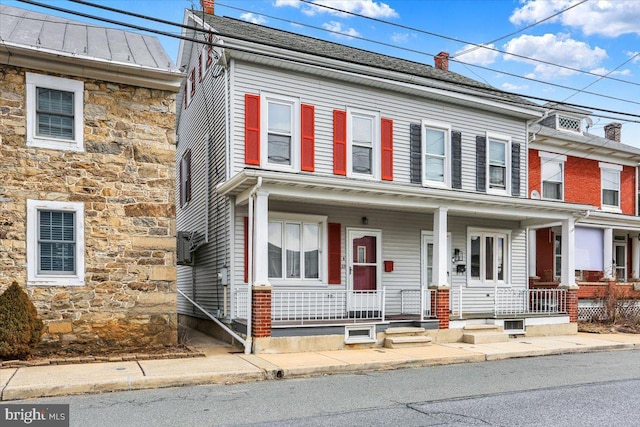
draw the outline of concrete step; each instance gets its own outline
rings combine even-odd
[[[483,332],[466,332],[463,334],[462,341],[466,343],[475,344],[484,344],[501,342],[505,342],[509,340],[509,336],[502,332],[481,331]]]
[[[389,348],[416,347],[418,347],[430,345],[432,338],[427,336],[419,335],[412,336],[389,336],[385,338],[384,343],[384,347]]]
[[[390,327],[385,330],[386,335],[421,335],[425,332],[425,328],[419,327]]]

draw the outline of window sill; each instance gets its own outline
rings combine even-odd
[[[604,205],[601,207],[601,211],[611,213],[615,213],[622,214],[622,212],[621,208],[614,206],[608,206]]]
[[[26,147],[49,149],[65,151],[84,152],[84,148],[81,141],[71,140],[66,140],[50,138],[32,138],[27,140]]]
[[[67,286],[85,286],[85,280],[77,276],[39,276],[34,278],[30,278],[26,281],[28,286],[58,286],[62,287]]]

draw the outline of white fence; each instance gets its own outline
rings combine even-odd
[[[426,318],[430,318],[435,316],[435,312],[436,290],[423,288],[419,290],[403,290],[400,292],[401,300],[400,310],[402,315],[415,315],[420,316],[420,320],[424,320]]]
[[[566,301],[567,291],[563,289],[514,289],[493,287],[495,288],[460,288],[451,292],[450,298],[450,308],[453,316],[462,316],[477,313],[491,313],[497,316],[534,314],[539,315],[550,315],[566,313],[567,309]]]

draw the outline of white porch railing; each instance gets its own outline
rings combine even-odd
[[[425,318],[432,318],[435,314],[436,289],[431,289],[423,288],[419,290],[400,290],[401,298],[401,314],[406,315],[419,315],[422,322]]]
[[[489,288],[461,288],[451,292],[450,308],[453,316],[462,316],[477,313],[492,313],[497,316],[520,315],[527,315],[531,314],[544,315],[562,314],[567,312],[567,291],[563,289],[529,289]]]

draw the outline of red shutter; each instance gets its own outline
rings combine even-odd
[[[180,179],[179,182],[179,203],[181,208],[183,207],[184,203],[184,193],[183,195],[184,187],[184,176],[183,163],[182,158],[179,165],[179,175]]]
[[[192,151],[188,150],[185,156],[186,169],[185,192],[185,202],[189,202],[191,199],[191,152]]]
[[[249,276],[249,268],[248,264],[249,258],[249,247],[248,249],[249,243],[249,218],[244,216],[244,282],[248,284]]]
[[[201,50],[198,57],[198,68],[199,80],[201,83],[203,79],[202,70],[202,56],[203,52]]]
[[[191,83],[190,93],[192,97],[195,95],[196,90],[196,86],[195,82],[196,78],[196,70],[194,67],[191,71],[190,75],[190,79],[189,79]]]
[[[381,176],[383,180],[393,180],[393,121],[390,119],[381,118]]]
[[[183,105],[185,110],[187,109],[188,105],[188,92],[188,83],[185,79],[184,91],[183,96]]]
[[[328,284],[341,284],[341,225],[337,223],[328,223]]]
[[[260,97],[257,95],[245,94],[245,163],[252,165],[260,165]]]
[[[315,108],[311,105],[301,104],[301,168],[303,171],[307,171],[314,172],[315,140]]]
[[[334,110],[334,174],[339,175],[346,175],[346,162],[347,158],[346,141],[346,132],[347,128],[346,111]]]

